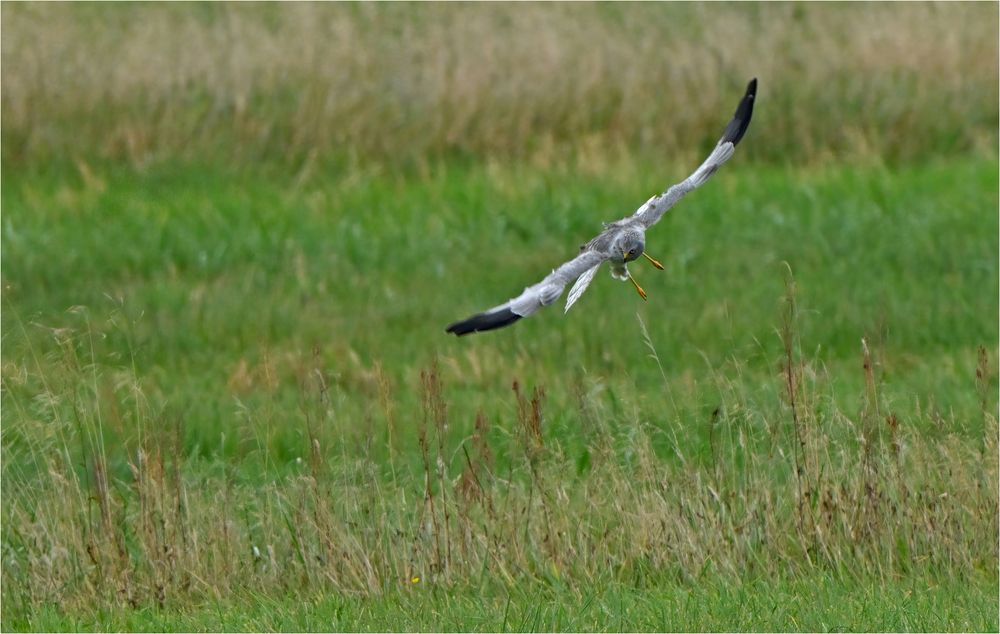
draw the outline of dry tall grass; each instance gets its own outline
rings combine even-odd
[[[760,104],[747,154],[762,160],[799,162],[841,157],[910,160],[943,153],[994,152],[997,140],[998,52],[997,4],[850,4],[680,5],[400,4],[164,5],[145,3],[126,6],[4,3],[2,10],[2,84],[3,158],[9,162],[68,157],[125,159],[137,165],[173,157],[251,162],[267,159],[293,165],[324,159],[388,162],[422,161],[450,155],[551,160],[565,153],[647,152],[674,159],[699,153],[718,134],[748,78],[761,78]]]
[[[773,380],[784,391],[784,403],[763,404],[756,392],[719,378],[719,406],[707,421],[676,421],[663,428],[611,412],[596,390],[583,389],[576,416],[586,452],[579,458],[579,441],[547,434],[544,392],[513,386],[514,417],[499,437],[483,415],[459,446],[447,442],[448,388],[434,364],[421,374],[422,422],[404,434],[407,445],[421,452],[417,464],[401,462],[391,433],[374,432],[358,447],[346,447],[327,398],[323,367],[305,371],[308,397],[300,409],[253,425],[302,425],[302,464],[275,479],[263,444],[259,481],[240,481],[236,467],[191,468],[199,458],[183,448],[183,419],[159,413],[149,405],[132,370],[104,371],[89,358],[88,332],[55,331],[61,355],[46,360],[47,373],[11,363],[4,365],[5,404],[17,410],[17,428],[6,432],[3,479],[3,590],[7,615],[53,605],[70,612],[100,606],[165,604],[230,596],[235,592],[331,592],[369,596],[420,584],[445,586],[540,580],[582,589],[612,578],[638,584],[664,575],[691,582],[707,571],[729,578],[786,578],[818,570],[842,578],[882,578],[913,574],[955,578],[996,573],[998,520],[997,419],[987,390],[993,369],[984,349],[969,389],[982,391],[985,435],[979,438],[937,437],[917,429],[935,424],[929,420],[900,421],[879,395],[879,378],[866,344],[859,352],[859,369],[868,381],[861,411],[843,412],[824,369],[801,359],[791,303],[782,366]],[[710,425],[710,456],[691,456],[683,426]],[[391,385],[367,397],[374,413],[395,397]],[[371,452],[387,441],[390,466],[383,467]],[[259,444],[258,429],[228,442]],[[392,409],[382,407],[386,431],[392,428]],[[671,455],[653,449],[667,441]]]

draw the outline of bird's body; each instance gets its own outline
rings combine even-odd
[[[601,265],[608,261],[614,279],[631,280],[639,294],[645,299],[645,293],[628,271],[628,263],[645,256],[656,268],[663,269],[662,265],[645,253],[645,232],[688,193],[705,183],[732,155],[736,145],[743,136],[750,122],[756,91],[756,78],[750,82],[733,118],[713,151],[697,170],[682,182],[671,187],[662,194],[651,198],[632,215],[615,222],[606,224],[603,231],[580,248],[580,253],[576,257],[557,268],[539,283],[528,287],[518,296],[499,306],[449,326],[447,332],[462,335],[504,327],[532,314],[558,300],[567,284],[576,279],[567,297],[566,312],[577,301],[592,281]]]
[[[641,256],[645,249],[645,228],[635,218],[629,218],[605,225],[604,231],[582,247],[582,251],[591,250],[602,255],[609,264],[614,278],[623,281],[628,279],[627,264]]]

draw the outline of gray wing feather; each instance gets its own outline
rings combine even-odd
[[[513,312],[522,316],[529,316],[538,310],[555,302],[561,295],[566,285],[589,269],[603,262],[604,257],[595,251],[587,251],[557,268],[539,283],[525,288],[521,295],[511,300],[509,304]]]
[[[460,336],[467,334],[500,328],[511,324],[523,317],[528,317],[540,309],[553,303],[560,297],[566,285],[572,280],[579,277],[589,269],[596,267],[604,261],[605,256],[593,250],[588,250],[560,266],[538,283],[528,287],[518,296],[500,305],[449,326],[446,331]]]
[[[601,262],[585,271],[579,276],[574,284],[571,288],[565,306],[564,313],[569,311],[573,304],[579,299],[589,286],[601,266]]]
[[[661,219],[663,215],[673,207],[686,195],[706,183],[722,165],[732,157],[736,146],[743,137],[751,121],[756,94],[757,82],[754,78],[749,83],[745,94],[737,108],[736,112],[709,157],[684,181],[671,187],[662,194],[651,198],[635,212],[632,218],[637,219],[648,229]]]
[[[671,187],[661,195],[653,197],[637,210],[634,215],[647,229],[657,222],[686,195],[702,185],[733,155],[735,147],[731,142],[717,144],[715,149],[699,168],[683,181]]]

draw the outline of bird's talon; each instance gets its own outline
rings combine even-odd
[[[641,298],[645,301],[648,301],[646,292],[642,288],[635,280],[630,274],[629,279],[633,284]]]
[[[660,270],[665,270],[663,265],[655,259],[650,256],[644,252],[643,255],[653,266]]]

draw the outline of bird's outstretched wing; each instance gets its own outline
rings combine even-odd
[[[505,327],[524,317],[528,317],[540,309],[553,303],[561,296],[566,285],[571,281],[585,274],[590,274],[590,278],[606,257],[597,252],[588,250],[560,266],[540,282],[527,288],[518,296],[503,304],[459,322],[450,325],[445,331],[460,336]]]
[[[733,155],[736,146],[744,135],[750,123],[756,94],[757,82],[756,78],[749,82],[744,96],[738,106],[732,120],[728,125],[713,151],[705,161],[685,180],[671,187],[662,194],[651,198],[632,216],[637,219],[647,228],[653,225],[688,193],[701,186]]]

